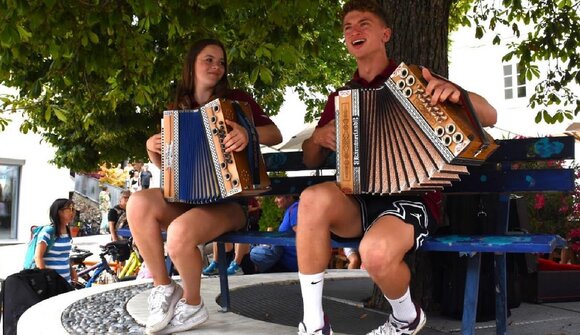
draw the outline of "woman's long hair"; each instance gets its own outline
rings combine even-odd
[[[50,224],[54,226],[56,234],[59,235],[59,228],[62,223],[60,220],[59,211],[65,208],[74,204],[71,200],[64,198],[59,198],[54,201],[50,207],[49,212]],[[67,228],[67,233],[70,237],[69,227],[67,223],[66,230]]]
[[[227,59],[226,51],[224,45],[219,40],[213,39],[202,39],[194,43],[190,48],[185,59],[185,62],[183,66],[182,79],[177,88],[176,94],[175,105],[180,108],[192,108],[193,102],[191,100],[195,91],[195,63],[198,56],[204,48],[210,45],[216,45],[222,49],[224,56],[224,74],[214,89],[213,95],[217,98],[221,98],[225,97],[229,89]]]

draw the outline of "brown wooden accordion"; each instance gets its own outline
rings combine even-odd
[[[161,186],[167,201],[183,202],[197,204],[213,203],[232,196],[254,196],[270,189],[270,183],[261,153],[250,107],[244,102],[216,99],[197,109],[189,110],[174,110],[164,111],[161,134],[162,142]],[[245,149],[239,152],[226,153],[223,141],[229,130],[224,120],[233,120],[248,130],[249,142]]]
[[[465,165],[480,165],[497,147],[491,136],[484,131],[476,117],[466,92],[462,90],[462,97],[465,107],[451,103],[430,105],[430,97],[425,92],[426,83],[419,67],[401,63],[382,87],[374,89],[358,89],[340,90],[336,98],[337,180],[340,188],[347,194],[385,194],[412,193],[439,190],[455,181],[460,180],[460,175],[469,173]]]

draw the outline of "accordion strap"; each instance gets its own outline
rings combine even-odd
[[[248,134],[249,138],[249,142],[247,146],[247,151],[249,166],[251,172],[252,178],[252,182],[255,186],[260,184],[260,155],[259,140],[257,132],[253,124],[250,120],[245,114],[239,104],[234,103],[232,104],[237,115],[238,120],[241,126],[245,128]]]

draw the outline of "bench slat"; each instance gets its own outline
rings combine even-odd
[[[522,139],[496,140],[500,147],[491,155],[486,162],[522,161],[557,160],[573,159],[575,152],[575,138],[571,136],[561,136],[557,137],[526,138]]]
[[[556,191],[554,192],[569,192],[574,189],[575,183],[574,169],[539,169],[537,170],[520,170],[498,171],[476,171],[468,175],[461,176],[461,181],[452,183],[452,186],[445,189],[444,192],[449,193],[481,193],[498,192],[502,193],[525,192]]]
[[[285,233],[277,232],[265,232],[261,231],[255,232],[235,232],[227,233],[215,239],[215,241],[229,243],[263,244],[267,244],[283,246],[295,246],[296,242],[296,239],[294,234],[290,232]],[[355,239],[348,241],[332,241],[332,247],[335,248],[345,248],[343,247],[357,248],[359,244],[359,239]]]
[[[571,136],[562,136],[560,137],[549,137],[518,139],[497,140],[499,147],[486,161],[486,164],[492,164],[510,161],[536,161],[557,160],[574,159],[575,139]],[[313,170],[306,168],[302,162],[302,151],[296,151],[294,152],[277,152],[264,154],[267,171],[290,171]],[[334,169],[336,165],[336,156],[333,152],[319,169]]]
[[[426,251],[471,252],[530,253],[550,253],[555,247],[562,247],[566,245],[566,241],[558,235],[536,234],[519,234],[517,235],[461,235],[429,236],[420,249]],[[215,240],[219,242],[236,243],[261,244],[268,244],[286,246],[295,246],[295,236],[291,233],[269,232],[234,232],[222,235]],[[357,248],[359,243],[357,240],[342,241],[338,241],[332,240],[333,248],[348,247]]]
[[[563,238],[557,235],[535,234],[521,234],[517,235],[495,235],[477,236],[455,235],[437,236],[429,237],[420,250],[429,251],[470,252],[486,252],[509,253],[550,253],[557,247],[563,247],[567,244]]]
[[[554,191],[567,192],[574,189],[574,170],[570,169],[516,170],[503,171],[484,169],[480,169],[472,167],[470,174],[461,176],[461,181],[454,182],[451,187],[448,187],[443,190],[446,193],[498,193]],[[335,176],[296,176],[292,177],[271,177],[271,185],[272,189],[263,195],[293,194],[298,194],[307,187],[315,184],[327,181],[335,181]]]

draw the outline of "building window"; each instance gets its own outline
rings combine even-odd
[[[526,81],[522,66],[519,64],[508,64],[503,66],[504,80],[504,96],[506,100],[517,98],[521,98],[526,97]]]
[[[21,166],[23,165],[19,162],[9,162],[6,160],[0,159],[0,240],[13,239],[17,239],[17,224],[18,202],[18,194],[20,186]]]

